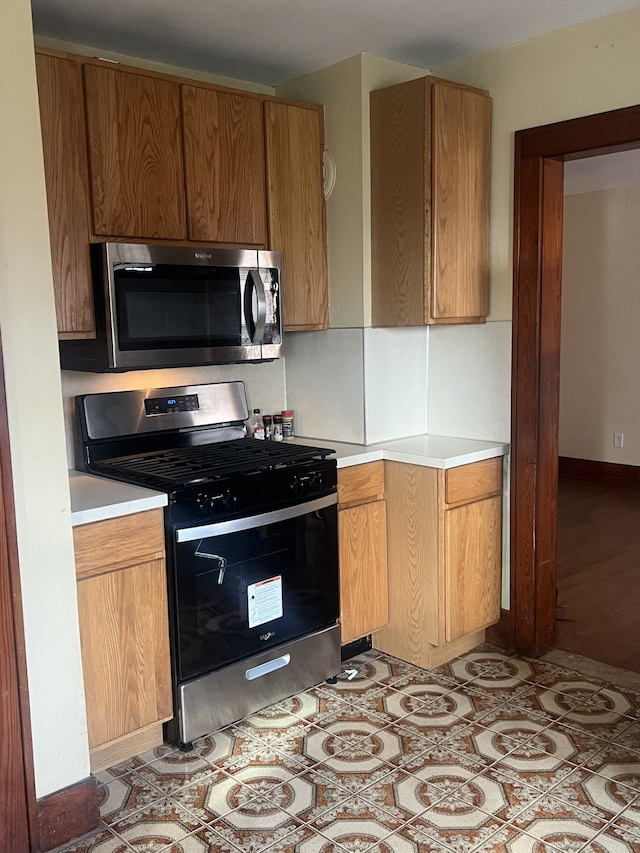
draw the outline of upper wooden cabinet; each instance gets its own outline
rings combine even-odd
[[[371,93],[372,322],[374,326],[404,326],[432,324],[484,322],[488,313],[490,160],[491,101],[487,92],[429,76]]]
[[[323,194],[322,155],[323,137],[322,112],[316,107],[304,107],[271,101],[265,101],[265,111],[268,199],[269,247],[282,253],[283,318],[287,330],[315,330],[328,328],[329,321],[324,199]]]
[[[84,64],[84,75],[93,221],[95,235],[123,238],[154,238],[180,240],[186,238],[184,200],[184,181],[179,84],[157,77],[90,64]]]
[[[188,237],[192,240],[265,245],[267,241],[263,109],[261,101],[257,98],[186,85],[181,86],[184,142]]]
[[[36,51],[58,324],[60,337],[95,337],[88,243],[104,239],[265,247],[282,253],[283,311],[286,329],[323,329],[328,327],[328,296],[325,217],[322,168],[323,115],[321,106],[280,100],[139,69],[40,48]]]
[[[50,235],[53,279],[58,330],[61,338],[90,338],[96,336],[90,273],[89,247],[90,219],[88,200],[88,179],[81,65],[73,60],[38,54],[36,62]]]

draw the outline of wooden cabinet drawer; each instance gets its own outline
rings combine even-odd
[[[445,473],[445,504],[456,504],[470,501],[502,493],[502,458],[498,457],[471,464],[449,469]]]
[[[73,531],[76,566],[76,575],[78,579],[133,565],[140,562],[165,558],[163,512],[160,508],[139,513],[78,526]]]
[[[340,506],[357,502],[363,502],[384,497],[384,461],[379,461],[370,463],[348,467],[338,471],[338,502]]]

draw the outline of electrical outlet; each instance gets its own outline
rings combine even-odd
[[[620,432],[614,432],[613,437],[613,446],[617,448],[623,448],[624,434]]]

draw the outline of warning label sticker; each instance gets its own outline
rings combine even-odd
[[[283,616],[282,585],[282,576],[276,576],[247,586],[248,606],[248,622],[250,628],[266,623]]]

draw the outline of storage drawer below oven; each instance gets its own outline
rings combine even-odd
[[[278,701],[340,673],[340,628],[336,625],[274,648],[194,680],[178,687],[177,739],[185,744],[212,732]]]

